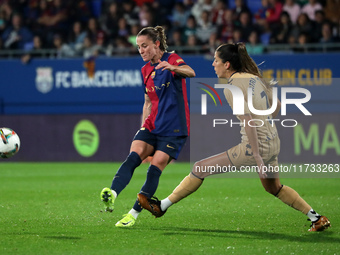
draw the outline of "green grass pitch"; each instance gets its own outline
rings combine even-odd
[[[317,211],[329,217],[333,226],[325,232],[315,233],[308,233],[309,223],[306,217],[265,192],[257,178],[248,179],[226,178],[207,178],[198,191],[169,209],[162,218],[155,219],[146,211],[140,215],[134,227],[130,229],[118,229],[114,225],[132,206],[138,192],[144,182],[148,164],[143,164],[137,169],[130,183],[117,199],[113,213],[103,213],[99,195],[102,188],[109,185],[119,165],[115,163],[0,163],[0,254],[178,254],[275,254],[340,254],[340,179],[283,179],[282,182],[296,189],[305,200]],[[160,198],[166,197],[189,172],[189,163],[175,163],[168,166],[162,176],[156,195]]]

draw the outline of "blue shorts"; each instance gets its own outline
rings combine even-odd
[[[186,140],[187,140],[187,136],[162,136],[151,133],[149,130],[143,127],[136,134],[133,140],[140,140],[145,142],[153,146],[154,148],[154,152],[158,150],[162,151],[169,155],[172,159],[177,159],[180,152],[185,144]]]

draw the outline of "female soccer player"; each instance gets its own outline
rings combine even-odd
[[[142,126],[135,136],[130,149],[130,153],[118,170],[112,182],[111,188],[104,188],[101,192],[100,196],[106,208],[106,211],[113,211],[113,206],[115,199],[130,181],[135,170],[141,163],[145,159],[149,156],[153,156],[148,169],[146,180],[140,192],[147,197],[152,197],[157,189],[161,173],[170,161],[177,158],[189,134],[190,121],[185,78],[195,76],[194,70],[184,62],[184,60],[176,54],[167,52],[167,45],[164,30],[161,26],[143,28],[137,35],[136,41],[139,52],[143,60],[148,63],[141,68],[145,89],[145,100],[143,108],[143,121]],[[132,227],[142,209],[136,200],[133,207],[121,220],[116,223],[117,227]]]
[[[278,156],[280,149],[280,142],[275,124],[267,120],[272,119],[278,114],[281,103],[278,101],[276,110],[271,115],[263,116],[256,116],[250,112],[248,105],[245,100],[244,109],[244,114],[237,116],[241,123],[246,123],[241,128],[242,139],[241,143],[225,152],[207,158],[195,163],[192,171],[175,189],[170,196],[162,200],[148,198],[142,194],[138,194],[138,199],[143,208],[148,210],[157,217],[161,217],[171,205],[178,202],[198,189],[202,183],[205,177],[214,173],[198,171],[194,169],[207,169],[206,166],[234,166],[238,168],[242,166],[257,166],[259,170],[259,176],[265,190],[271,194],[277,197],[283,202],[307,215],[312,222],[311,228],[308,231],[321,231],[331,226],[327,218],[316,213],[299,195],[296,191],[289,187],[281,184],[278,172],[264,172],[269,165],[273,167],[278,166]],[[237,44],[224,44],[216,48],[213,65],[214,69],[218,78],[224,78],[228,79],[228,84],[236,86],[242,90],[245,99],[248,99],[248,88],[252,88],[252,101],[256,110],[266,110],[273,102],[271,90],[271,86],[265,82],[263,80],[259,70],[255,63],[248,54],[246,48],[241,42]],[[233,109],[233,98],[229,89],[225,89],[224,94],[229,104]],[[247,124],[250,120],[251,125]]]

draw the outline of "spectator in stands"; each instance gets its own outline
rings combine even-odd
[[[333,37],[332,32],[332,25],[328,22],[324,22],[322,26],[322,36],[319,41],[319,42],[323,44],[332,43],[336,42],[336,39]]]
[[[309,0],[309,2],[305,5],[302,8],[301,12],[307,14],[310,20],[314,21],[315,19],[315,11],[320,10],[322,10],[322,7],[320,3],[316,0]]]
[[[90,18],[92,14],[92,0],[76,0],[72,1],[60,0],[4,0],[0,6],[0,35],[3,40],[3,47],[7,49],[30,49],[33,44],[33,33],[44,37],[46,42],[42,47],[49,48],[54,47],[54,33],[67,39],[67,43],[73,50],[82,48],[85,33],[79,27],[80,21],[90,21],[87,32],[91,37],[94,45],[101,40],[101,33],[104,32],[103,43],[111,42],[112,47],[130,50],[135,43],[136,33],[131,30],[140,30],[139,21],[146,25],[154,26],[156,21],[167,29],[171,44],[171,34],[174,30],[175,39],[172,44],[179,45],[188,45],[188,38],[202,47],[203,52],[217,42],[221,43],[231,41],[247,41],[255,28],[249,22],[249,15],[242,14],[250,10],[244,5],[245,0],[235,0],[235,13],[238,17],[239,25],[237,25],[230,14],[233,10],[227,9],[225,0],[151,0],[147,4],[142,0],[137,7],[133,0],[102,0],[106,8],[102,8],[103,12],[100,18],[100,26],[96,24],[98,19]],[[254,15],[256,21],[261,18],[265,23],[257,33],[262,43],[288,43],[294,40],[289,36],[291,33],[297,43],[301,34],[308,34],[307,40],[301,36],[304,41],[321,43],[321,37],[324,43],[336,41],[340,27],[340,0],[262,0],[263,7]],[[21,27],[26,28],[27,35],[31,34],[31,39],[25,42],[21,40],[17,41],[14,32],[10,38],[7,30],[13,27],[12,21],[16,19],[13,10],[22,12]],[[280,9],[280,2],[284,2],[283,8],[287,13],[281,14],[279,22],[271,23],[271,19],[276,17]],[[304,15],[310,15],[313,11],[312,20],[308,19],[301,15],[297,18],[298,13],[303,10],[298,5],[304,2],[308,2],[303,8]],[[326,37],[328,26],[323,23],[331,21],[331,38]],[[176,27],[180,27],[182,31],[182,44],[178,38]],[[186,16],[192,11],[195,15],[202,14],[197,23],[194,16]],[[243,38],[238,38],[239,31],[232,35],[236,25],[241,31]],[[75,25],[70,33],[68,30],[70,21]],[[288,21],[287,12],[292,19],[292,25]],[[324,13],[320,3],[325,4]],[[125,22],[119,20],[123,15]],[[118,23],[120,28],[118,33]],[[5,29],[7,34],[5,39]],[[117,36],[122,36],[117,40]]]
[[[287,12],[288,13],[293,24],[296,24],[297,19],[300,13],[301,13],[301,9],[300,5],[295,2],[295,0],[285,0],[285,3],[283,7],[283,11]]]
[[[193,35],[195,36],[195,40],[197,40],[196,35],[196,20],[194,16],[192,15],[190,15],[187,19],[185,29],[184,27],[183,36],[183,40],[185,44],[188,44],[188,38]]]
[[[9,3],[5,2],[0,6],[0,11],[2,14],[2,18],[4,21],[5,27],[7,27],[11,25],[12,18],[14,13],[13,9]]]
[[[258,37],[258,32],[254,30],[254,31],[251,32],[247,40],[248,42],[247,44],[246,42],[246,47],[248,54],[252,55],[261,54],[264,52],[264,48],[262,44],[260,44],[259,35]]]
[[[164,24],[165,24],[169,23],[173,12],[174,7],[176,3],[175,1],[171,0],[156,0],[152,3],[153,15],[154,19],[154,23],[157,24],[164,26]],[[189,11],[184,7],[187,12]]]
[[[196,1],[197,0],[184,0],[182,1],[185,7],[185,8],[187,11],[191,11]]]
[[[252,23],[251,17],[249,12],[241,12],[239,16],[239,22],[236,27],[237,27],[237,29],[241,30],[242,34],[242,36],[241,40],[244,42],[246,42],[252,31],[257,30],[257,29]],[[214,47],[214,52],[216,48],[217,47]]]
[[[310,38],[308,34],[304,32],[301,32],[298,37],[297,43],[298,42],[297,46],[293,49],[295,53],[296,52],[308,52],[309,50],[311,51],[312,49],[308,49],[307,44],[310,43]]]
[[[222,43],[226,43],[227,42],[232,41],[234,28],[235,28],[235,23],[233,19],[233,12],[231,9],[227,9],[224,15],[223,25],[219,27],[218,33],[220,42]]]
[[[186,22],[190,14],[190,12],[186,10],[184,4],[181,2],[177,2],[173,11],[172,16],[172,23],[175,28],[184,28],[186,24]]]
[[[63,34],[67,31],[68,25],[67,19],[68,15],[67,7],[63,4],[62,0],[54,0],[48,5],[45,0],[40,1],[44,2],[42,8],[44,8],[38,19],[38,23],[43,26],[45,31],[48,31],[54,33],[58,33]]]
[[[271,28],[272,27],[276,24],[279,23],[281,14],[283,9],[283,4],[279,1],[281,0],[269,0],[269,5],[271,10],[269,14],[266,19],[266,20],[269,24]]]
[[[291,33],[296,39],[297,41],[298,39],[300,34],[303,33],[308,35],[312,34],[313,30],[312,22],[310,20],[307,14],[303,13],[301,13],[298,18],[297,21],[296,25],[294,25],[292,30]]]
[[[290,34],[293,27],[290,17],[288,13],[284,11],[284,13],[283,11],[280,18],[280,22],[278,25],[274,30],[272,34],[272,36],[270,40],[271,43],[283,44],[288,43],[288,39]]]
[[[120,55],[130,55],[131,53],[131,45],[127,40],[125,37],[118,36],[115,41],[115,46]],[[135,52],[135,49],[134,50]]]
[[[136,38],[138,33],[141,29],[141,27],[137,24],[131,26],[131,32],[129,36],[128,37],[128,42],[135,47],[136,45]],[[135,52],[135,48],[134,50],[131,52]]]
[[[4,17],[5,17],[3,10],[2,12],[0,7],[0,36],[2,34],[6,27],[6,21]]]
[[[198,21],[198,25],[196,33],[196,35],[199,40],[202,44],[207,44],[211,35],[217,32],[216,26],[214,26],[210,20],[210,13],[207,11],[203,11],[201,15],[201,19]]]
[[[92,57],[96,57],[98,55],[97,48],[93,43],[93,42],[90,36],[86,36],[84,40],[82,50],[82,54],[83,58],[88,59],[90,59]]]
[[[59,58],[70,57],[74,57],[75,55],[75,53],[73,49],[66,43],[65,43],[63,38],[62,35],[58,34],[55,34],[53,39],[53,43],[54,49],[58,50],[54,56],[54,57]]]
[[[203,10],[204,11],[208,11],[210,14],[212,11],[216,1],[213,2],[213,0],[197,0],[192,7],[191,12],[191,13],[195,18],[198,22],[201,18]]]
[[[312,35],[312,41],[315,42],[319,42],[321,37],[322,37],[322,28],[324,23],[327,22],[326,17],[325,19],[325,14],[323,10],[319,10],[315,12],[315,18],[314,27]]]
[[[108,55],[108,53],[106,47],[106,36],[104,32],[102,31],[98,33],[97,32],[97,37],[94,45],[95,49],[96,47],[97,55]]]
[[[183,46],[182,35],[181,29],[180,28],[176,28],[178,29],[173,30],[170,37],[169,37],[168,41],[168,45],[171,46]]]
[[[42,51],[44,48],[43,42],[40,36],[39,35],[35,35],[33,38],[33,45],[32,49],[30,49],[28,53],[24,54],[21,58],[21,60],[23,64],[27,64],[32,58],[39,58],[45,56],[45,55]]]
[[[97,19],[93,17],[91,17],[88,21],[86,30],[87,34],[91,39],[92,42],[95,42],[98,34],[103,32],[100,28],[98,24]]]
[[[189,35],[187,39],[187,46],[191,46],[194,47],[198,46],[198,44],[196,36],[193,34],[191,35]]]
[[[187,41],[186,46],[190,46],[189,47],[185,49],[182,53],[185,54],[192,54],[197,53],[196,49],[199,45],[196,37],[194,34],[187,36]]]
[[[123,37],[128,38],[130,34],[130,29],[125,18],[124,17],[120,17],[122,18],[119,18],[118,23],[118,28],[117,35]]]
[[[136,5],[140,7],[144,4],[146,4],[144,3],[150,4],[154,2],[154,0],[133,0],[136,4]]]
[[[325,14],[327,19],[329,20],[338,26],[339,26],[340,20],[340,1],[338,0],[328,0],[326,1],[326,5],[324,8]]]
[[[154,26],[154,13],[153,15],[154,10],[153,10],[152,6],[146,3],[144,3],[141,7],[139,13],[139,24],[143,27]]]
[[[77,20],[82,22],[83,24],[87,23],[90,18],[92,17],[92,13],[91,4],[90,0],[71,0],[73,1],[68,1],[69,3],[69,8],[70,20],[73,21]]]
[[[243,38],[242,31],[238,29],[234,29],[233,32],[233,36],[231,40],[227,42],[229,43],[233,43],[242,42],[242,36]]]
[[[257,24],[258,23],[259,25],[263,25],[263,21],[264,23],[266,19],[269,14],[270,11],[269,0],[261,0],[261,8],[257,10],[255,14],[254,13],[254,18]]]
[[[80,21],[75,21],[73,24],[72,29],[69,34],[68,36],[68,40],[67,40],[70,46],[75,52],[76,55],[79,55],[80,52],[85,38],[87,34],[82,28],[82,25]]]
[[[116,2],[112,2],[108,7],[108,11],[102,14],[99,20],[100,26],[103,31],[111,38],[115,38],[117,36],[118,32],[118,21],[121,16],[122,18],[122,14],[120,13],[119,12],[119,7],[117,3]]]
[[[270,27],[268,22],[265,22],[261,29],[260,40],[263,45],[267,45],[270,44],[270,38],[272,38],[272,31]]]
[[[9,49],[25,49],[25,45],[32,42],[33,38],[32,34],[26,27],[22,26],[22,18],[20,14],[17,13],[13,15],[12,22],[11,26],[10,26],[3,32],[2,36],[4,47],[4,48]]]
[[[280,15],[281,15],[283,6],[282,5],[278,0],[262,0],[261,3],[262,3],[262,7],[256,12],[255,17],[256,24],[258,25],[260,29],[265,30],[265,29],[268,25],[270,29],[272,29],[279,23]]]
[[[39,0],[27,0],[25,5],[23,7],[23,12],[22,12],[25,22],[25,24],[30,31],[33,32],[37,29],[36,21],[38,18],[38,12]]]
[[[219,0],[215,6],[214,7],[212,11],[212,21],[214,25],[221,26],[224,24],[224,19],[225,13],[227,10],[226,2],[223,0]]]
[[[123,10],[123,15],[129,25],[131,26],[135,24],[139,24],[138,10],[135,6],[133,1],[129,0],[124,0],[122,4]]]
[[[234,16],[234,20],[238,20],[239,19],[239,15],[243,12],[247,12],[251,13],[251,12],[247,6],[244,0],[235,0],[235,8],[233,10]]]

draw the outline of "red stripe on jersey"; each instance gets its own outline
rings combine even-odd
[[[187,94],[186,81],[185,79],[182,79],[182,87],[184,103],[186,120],[187,125],[188,137],[190,134],[190,114],[188,100]]]
[[[144,123],[143,127],[146,127],[150,132],[155,129],[155,125],[154,124],[158,113],[158,109],[159,99],[156,93],[148,93],[149,98],[152,103],[151,108],[151,112],[149,116],[146,119]],[[152,88],[153,90],[154,88],[154,84]]]

